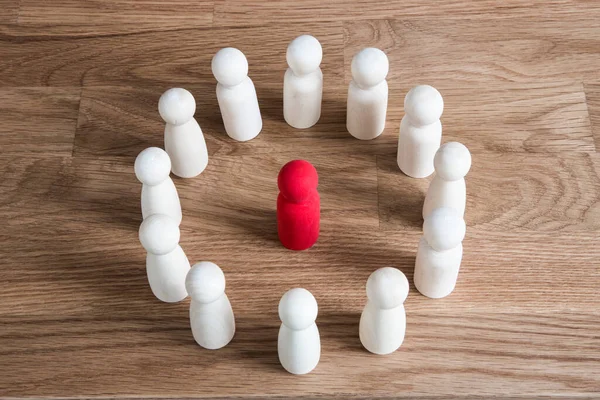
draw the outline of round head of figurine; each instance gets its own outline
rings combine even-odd
[[[409,289],[409,284],[405,275],[398,269],[390,267],[385,267],[374,271],[369,277],[366,284],[367,298],[371,301],[379,308],[384,309],[391,309],[399,306],[404,302],[408,295]]]
[[[159,113],[162,118],[167,124],[176,125],[181,125],[186,123],[192,119],[196,110],[196,105],[195,100],[191,93],[187,90],[182,88],[171,88],[162,94],[159,100]]]
[[[212,262],[198,262],[188,272],[185,283],[186,289],[188,293],[194,301],[206,304],[215,301],[224,294],[226,283],[222,269]]]
[[[134,166],[134,170],[137,178],[141,183],[153,186],[161,183],[169,176],[171,169],[171,162],[167,153],[162,149],[155,147],[151,147],[142,151],[136,158]]]
[[[289,201],[298,203],[304,201],[315,191],[318,185],[318,175],[314,166],[307,161],[303,160],[293,160],[284,165],[280,171],[278,177],[278,186],[281,193]]]
[[[248,75],[248,63],[244,54],[239,49],[228,47],[220,50],[216,53],[212,60],[211,66],[213,74],[219,83],[226,86],[235,86],[243,82]]]
[[[441,146],[436,153],[434,159],[434,167],[437,175],[439,175],[443,180],[451,181],[464,178],[467,174],[471,166],[471,155],[466,146],[458,142],[448,142]]]
[[[443,99],[439,91],[433,87],[428,85],[419,85],[410,90],[405,97],[404,104],[405,114],[416,124],[420,126],[432,124],[439,120],[443,112],[444,104]]]
[[[308,35],[301,35],[292,41],[287,48],[286,59],[289,66],[296,75],[300,76],[310,74],[318,69],[322,60],[322,48],[319,42],[315,37]]]
[[[459,245],[465,237],[466,225],[464,220],[454,208],[442,207],[433,210],[429,216],[424,220],[423,231],[424,237],[428,244],[436,251],[443,251],[451,249]]]
[[[180,238],[180,231],[176,220],[169,216],[162,214],[154,214],[144,219],[139,230],[139,239],[142,245],[150,254],[161,255],[167,254],[174,250],[178,245]]]
[[[318,306],[315,298],[308,290],[301,288],[296,288],[290,290],[284,294],[279,303],[278,311],[280,319],[284,325],[294,330],[301,330],[310,327],[316,320],[318,312]]]
[[[366,89],[375,86],[384,81],[389,71],[389,62],[385,53],[379,49],[375,48],[365,48],[355,55],[351,64],[351,72],[353,81],[362,89]]]

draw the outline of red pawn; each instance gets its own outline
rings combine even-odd
[[[320,225],[320,198],[317,190],[318,182],[318,175],[316,170],[309,162],[302,160],[294,160],[283,166],[278,175],[278,186],[280,191],[277,201],[277,217],[279,238],[284,247],[293,250],[305,250],[314,245],[318,238]]]

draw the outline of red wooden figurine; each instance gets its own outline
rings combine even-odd
[[[316,169],[308,162],[304,160],[293,160],[283,166],[279,173],[278,178],[279,195],[277,201],[277,217],[279,238],[284,247],[293,250],[305,250],[314,245],[318,238],[320,225],[320,198],[317,190],[318,182],[318,175]]]

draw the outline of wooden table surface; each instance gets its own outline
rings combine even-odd
[[[233,397],[373,397],[440,398],[494,395],[502,397],[600,397],[600,4],[597,0],[431,1],[368,1],[146,0],[1,0],[0,5],[0,257],[0,397],[111,397],[122,398]],[[138,241],[141,186],[133,174],[133,159],[143,148],[163,145],[163,124],[156,109],[160,93],[173,86],[187,87],[197,98],[197,119],[205,134],[210,157],[208,169],[196,179],[174,179],[183,203],[182,246],[192,263],[209,259],[223,268],[237,323],[236,338],[224,349],[208,352],[194,343],[188,321],[189,301],[165,305],[152,296],[145,273],[145,253]],[[474,164],[467,178],[467,233],[457,290],[444,300],[432,300],[420,295],[411,283],[417,245],[421,232],[421,207],[429,179],[415,180],[401,174],[396,164],[397,135],[406,91],[420,82],[436,86],[445,98],[443,141],[460,141],[471,149]],[[287,252],[277,240],[275,213],[276,176],[283,163],[300,157],[311,161],[320,173],[322,229],[318,245],[306,252]],[[406,304],[408,334],[399,352],[383,357],[365,352],[358,338],[359,317],[366,300],[365,283],[370,272],[385,265],[402,269],[412,285]],[[390,57],[388,122],[383,136],[368,142],[356,141],[345,131],[345,105],[351,56],[367,45],[383,49]],[[237,143],[225,136],[209,63],[217,49],[235,45],[247,55],[264,119],[263,133],[248,143]],[[324,100],[322,118],[314,128],[300,131],[289,127],[282,118],[282,87],[287,43],[303,32],[315,35],[323,45]],[[319,302],[322,361],[310,375],[296,377],[283,371],[277,359],[278,301],[287,289],[300,286],[309,289]]]

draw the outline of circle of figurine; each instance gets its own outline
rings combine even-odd
[[[226,283],[223,271],[215,264],[211,262],[199,262],[190,269],[185,280],[185,287],[191,298],[190,309],[190,323],[194,339],[201,346],[207,349],[218,349],[223,347],[231,341],[235,333],[235,323],[233,311],[225,290]]]
[[[247,141],[256,137],[262,129],[262,120],[254,84],[248,76],[248,63],[246,57],[240,50],[233,48],[225,48],[218,51],[212,60],[211,68],[217,82],[216,94],[226,133],[233,139],[237,141]]]
[[[384,131],[386,119],[388,96],[388,85],[386,79],[389,69],[389,62],[385,52],[375,48],[365,48],[356,54],[353,59],[351,65],[352,80],[349,85],[347,100],[347,130],[353,137],[363,140],[370,140],[376,138]]]
[[[382,355],[389,354],[397,350],[401,345],[404,339],[406,327],[406,318],[403,304],[409,293],[409,284],[407,278],[400,270],[390,267],[385,267],[374,271],[369,277],[366,285],[367,303],[361,315],[359,327],[359,336],[362,344],[370,352]]]
[[[320,357],[320,335],[315,322],[318,314],[318,307],[316,299],[309,291],[303,288],[294,288],[285,293],[280,300],[278,308],[279,317],[282,322],[278,337],[278,353],[280,362],[287,371],[293,374],[305,374],[313,370],[318,364]]]
[[[159,100],[159,112],[166,124],[165,129],[165,150],[171,158],[172,166],[172,172],[176,175],[183,178],[192,178],[203,172],[208,163],[208,154],[206,144],[200,127],[194,117],[196,106],[195,100],[190,92],[181,88],[174,88],[166,91]]]
[[[317,39],[309,35],[302,35],[293,40],[288,47],[286,54],[286,59],[289,66],[284,75],[284,90],[283,101],[284,119],[291,126],[298,129],[308,128],[316,124],[320,118],[323,82],[323,76],[320,66],[323,54],[321,45]]]
[[[190,323],[194,340],[205,349],[218,349],[227,345],[235,335],[235,320],[233,310],[225,291],[225,275],[219,266],[206,260],[191,266],[179,243],[182,212],[177,190],[170,176],[170,172],[182,178],[198,177],[208,165],[208,153],[202,130],[195,119],[196,103],[191,93],[183,88],[171,88],[159,98],[158,111],[165,123],[164,150],[153,146],[144,150],[135,159],[135,175],[142,184],[141,203],[143,221],[139,230],[139,239],[147,254],[146,265],[148,281],[153,294],[163,302],[178,302],[190,295]],[[471,155],[463,143],[451,142],[441,145],[442,129],[440,119],[444,109],[444,101],[438,90],[428,85],[419,85],[409,90],[404,100],[405,114],[400,124],[397,152],[398,167],[406,176],[423,178],[435,173],[426,195],[423,207],[423,236],[418,244],[413,283],[421,294],[434,299],[448,296],[455,288],[462,257],[462,243],[466,230],[464,216],[466,201],[465,177],[471,166]],[[320,230],[320,201],[317,169],[306,160],[292,160],[282,167],[277,180],[279,191],[276,204],[278,236],[283,246],[293,251],[308,250],[317,242]],[[409,291],[408,279],[399,269],[388,267],[373,271],[366,283],[366,304],[360,318],[359,339],[367,351],[381,355],[393,353],[403,344],[406,328],[405,302]],[[346,127],[351,136],[363,140],[375,139],[384,131],[387,111],[389,62],[385,52],[375,48],[365,48],[355,55],[351,64],[352,80],[348,86]],[[231,139],[242,142],[255,138],[262,129],[262,120],[255,87],[248,75],[248,61],[240,49],[223,48],[213,56],[211,68],[217,82],[216,93],[225,131]],[[283,118],[292,128],[305,129],[316,124],[320,118],[323,87],[323,76],[320,66],[323,56],[321,44],[312,35],[301,35],[289,44],[286,54],[288,68],[284,75],[283,98]],[[281,366],[291,374],[307,374],[319,363],[321,349],[319,331],[316,324],[318,305],[314,296],[306,289],[294,288],[284,294],[279,303],[280,328],[277,347]]]
[[[186,298],[188,294],[185,287],[185,279],[190,268],[189,260],[179,245],[180,231],[177,222],[166,214],[154,214],[143,220],[139,230],[139,238],[142,245],[147,252],[146,265],[148,280],[153,294],[160,300],[168,303],[181,301]]]

